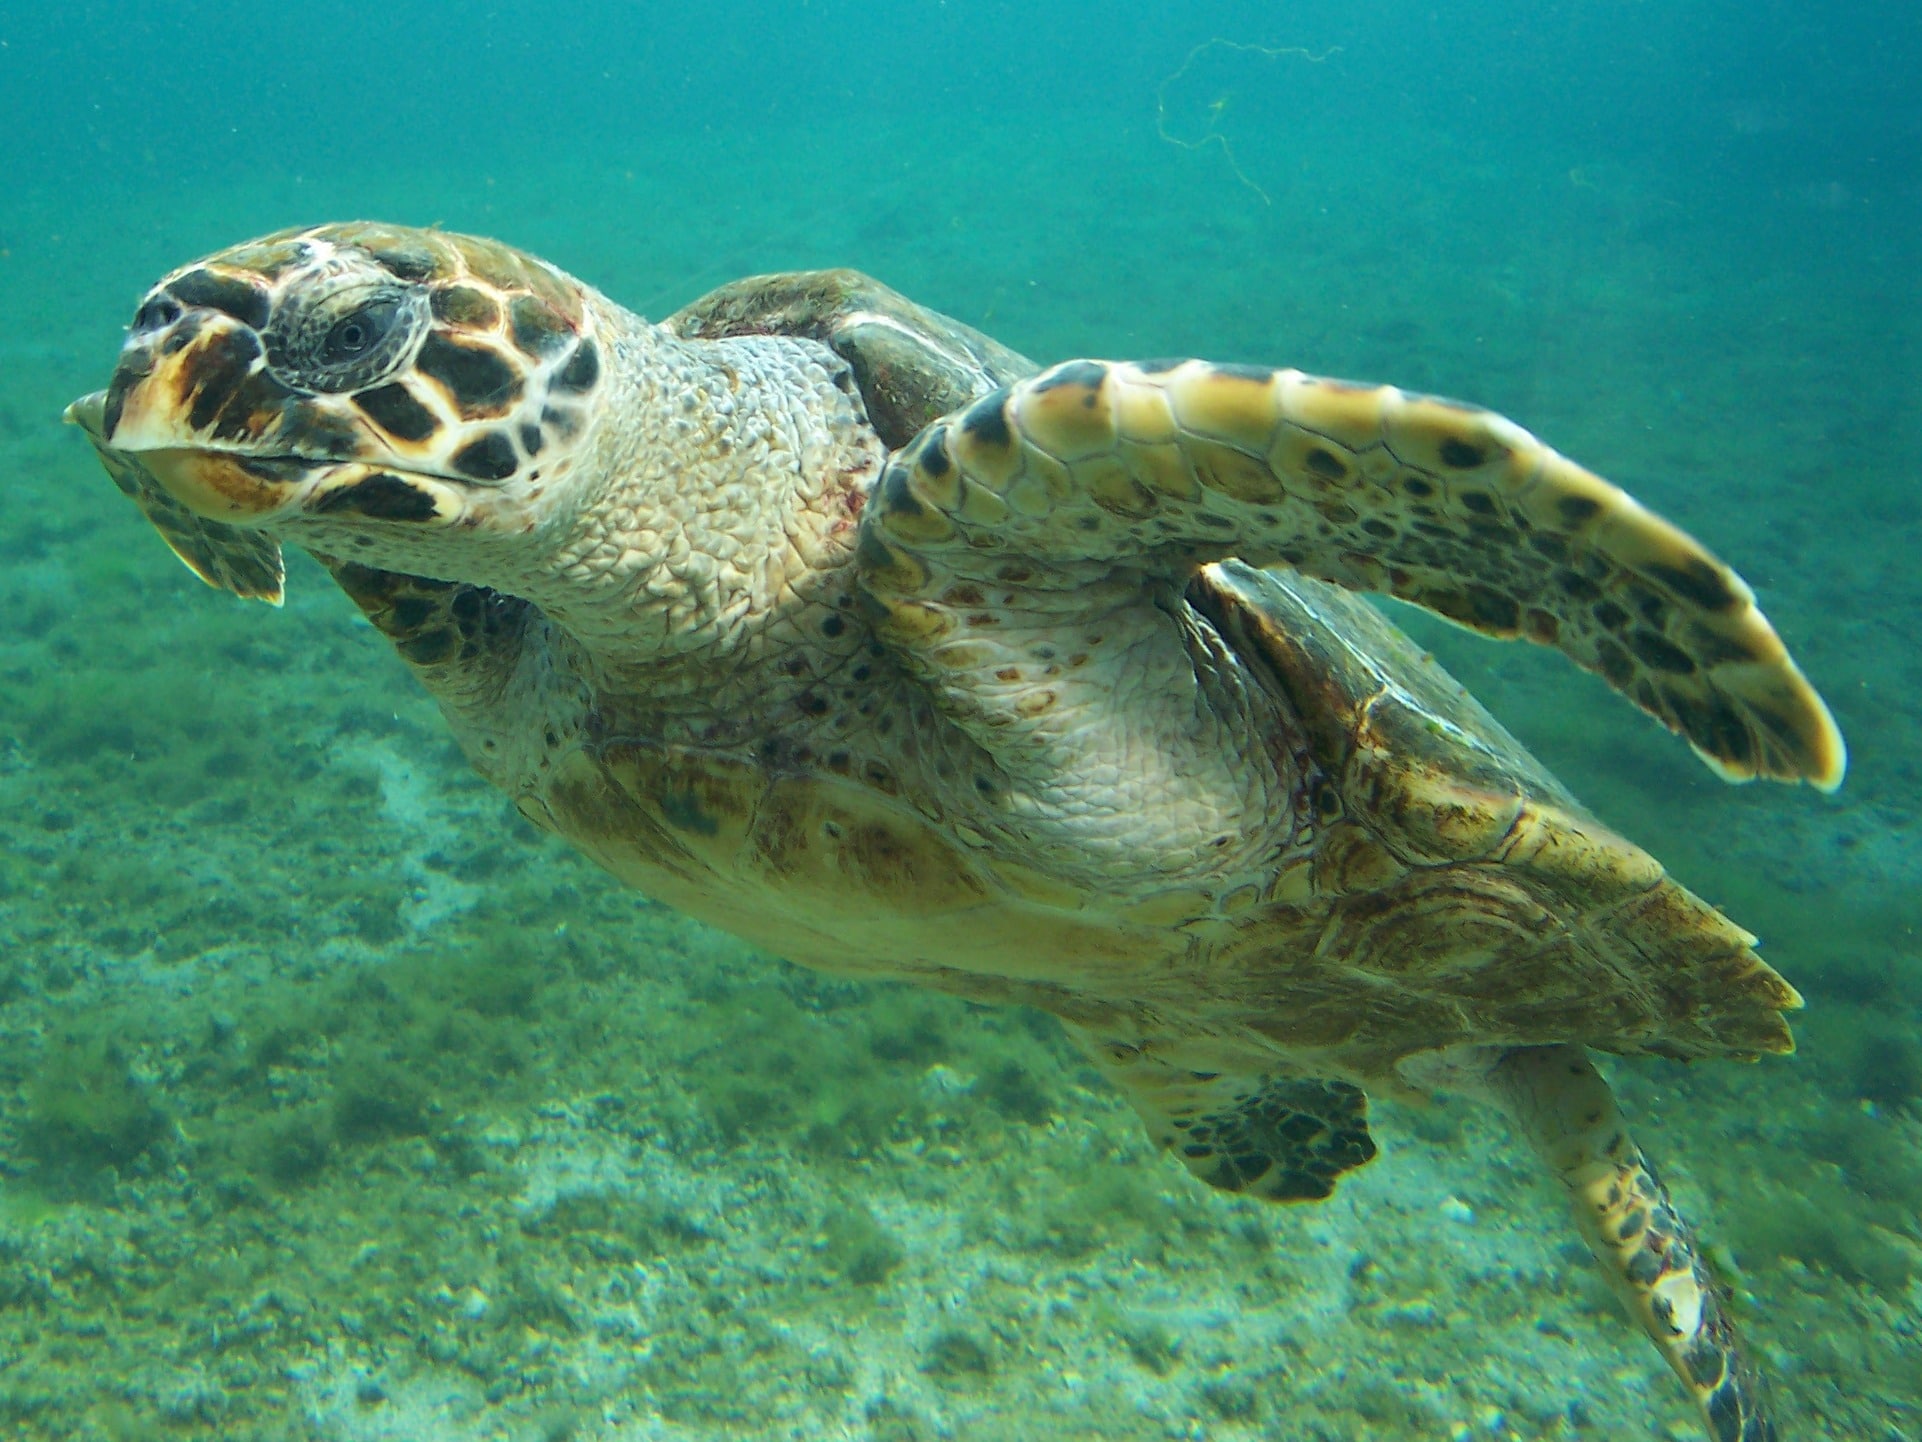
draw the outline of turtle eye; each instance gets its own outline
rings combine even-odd
[[[292,297],[274,317],[265,335],[268,364],[278,379],[296,388],[313,392],[350,392],[383,382],[407,360],[427,322],[427,308],[417,289],[389,280],[357,279],[317,293]]]
[[[402,317],[401,304],[396,296],[379,296],[365,303],[333,324],[319,347],[318,358],[324,366],[346,365],[360,360],[376,347],[395,327]]]

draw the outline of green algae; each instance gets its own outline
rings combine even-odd
[[[954,1388],[976,1388],[992,1380],[997,1370],[990,1344],[974,1334],[961,1328],[945,1328],[935,1334],[926,1347],[921,1369],[944,1386]]]
[[[39,1165],[44,1185],[60,1189],[85,1184],[101,1169],[127,1169],[168,1134],[169,1120],[148,1089],[132,1075],[125,1054],[110,1035],[64,1035],[49,1043],[37,1060],[34,1079],[26,1092],[26,1109],[21,1128],[21,1154]]]
[[[844,1191],[831,1198],[817,1239],[821,1259],[833,1274],[859,1287],[871,1287],[886,1281],[902,1264],[906,1255],[896,1238],[880,1223],[866,1204],[856,1195]]]

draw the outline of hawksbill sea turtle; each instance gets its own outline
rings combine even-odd
[[[169,274],[141,301],[109,386],[68,410],[179,557],[217,588],[277,602],[284,541],[308,548],[417,674],[477,768],[536,825],[566,838],[626,883],[786,958],[841,975],[895,978],[1053,1013],[1180,1162],[1210,1186],[1283,1202],[1316,1200],[1374,1155],[1364,1094],[1475,1094],[1504,1111],[1568,1190],[1583,1237],[1720,1442],[1761,1442],[1778,1434],[1701,1248],[1630,1132],[1589,1052],[1748,1059],[1792,1047],[1783,1014],[1800,1000],[1737,927],[1583,809],[1496,721],[1357,592],[1395,595],[1482,633],[1554,646],[1685,739],[1720,775],[1840,784],[1846,757],[1835,723],[1735,574],[1690,537],[1500,416],[1400,390],[1202,361],[1033,363],[851,270],[764,276],[729,285],[654,325],[543,262],[483,238],[357,222],[289,231],[227,250]]]

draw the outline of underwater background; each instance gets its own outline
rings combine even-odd
[[[1843,724],[1854,764],[1841,793],[1730,786],[1560,657],[1480,641],[1395,610],[1585,801],[1749,928],[1807,999],[1796,1056],[1751,1066],[1621,1062],[1612,1073],[1641,1138],[1711,1243],[1792,1439],[1922,1440],[1922,502],[1922,11],[1907,0],[1507,0],[1049,5],[949,2],[318,4],[0,4],[0,1438],[559,1442],[563,1439],[1693,1439],[1698,1423],[1583,1253],[1556,1189],[1495,1118],[1465,1107],[1379,1108],[1383,1155],[1321,1205],[1280,1210],[1210,1192],[1161,1155],[1044,1017],[809,976],[616,888],[472,776],[398,660],[317,567],[293,557],[284,611],[216,595],[177,564],[58,415],[106,379],[141,291],[192,256],[280,226],[359,216],[487,233],[544,256],[652,317],[740,274],[851,264],[1035,357],[1204,355],[1398,383],[1489,404],[1689,528],[1740,569]]]

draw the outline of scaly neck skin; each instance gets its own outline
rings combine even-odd
[[[604,367],[581,443],[532,490],[522,486],[481,502],[473,527],[452,526],[346,552],[365,564],[481,585],[532,602],[558,630],[564,665],[602,697],[628,698],[643,715],[607,719],[613,724],[666,735],[719,737],[797,698],[857,649],[864,629],[852,612],[847,569],[859,510],[886,454],[857,401],[834,378],[846,370],[824,346],[783,336],[683,342],[590,292]]]
[[[717,671],[745,661],[801,610],[835,604],[838,575],[853,543],[855,518],[885,454],[854,400],[832,380],[842,366],[822,347],[789,338],[748,337],[718,342],[683,342],[622,313],[601,317],[609,391],[596,398],[592,427],[573,466],[573,482],[530,538],[525,595],[568,632],[608,675],[656,693],[674,689],[674,676],[711,692]]]

